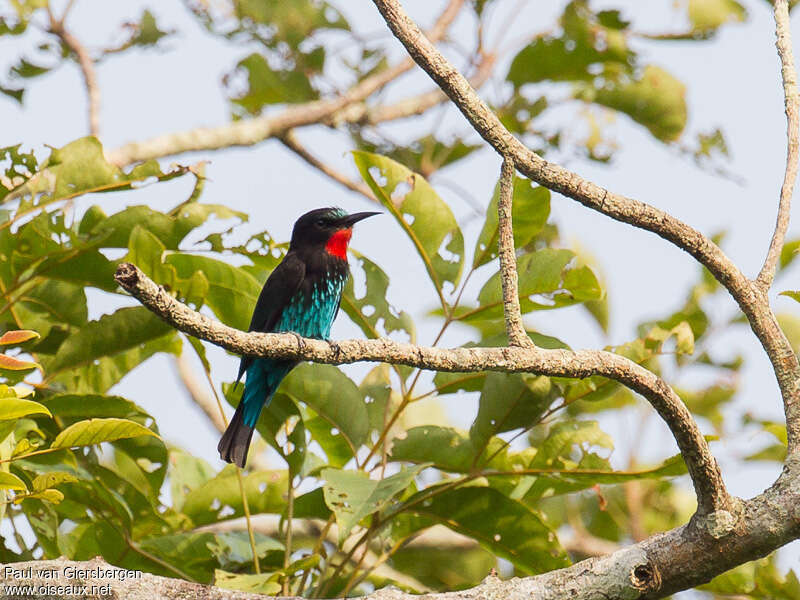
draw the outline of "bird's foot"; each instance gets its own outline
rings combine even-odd
[[[334,355],[334,359],[338,361],[340,357],[342,350],[338,343],[328,338],[326,341],[332,349]]]
[[[302,351],[305,350],[306,346],[302,336],[296,332],[292,332],[289,333],[291,333],[296,337],[298,346],[298,350]]]

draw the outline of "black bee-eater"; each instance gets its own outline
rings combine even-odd
[[[355,223],[378,213],[374,212],[362,212],[349,215],[340,208],[320,208],[304,214],[295,223],[288,252],[266,281],[255,307],[249,330],[263,332],[293,332],[303,337],[329,339],[331,327],[340,305],[342,291],[348,276],[347,249]],[[297,365],[298,361],[260,358],[245,356],[241,359],[237,383],[246,372],[245,386],[242,398],[230,423],[219,442],[218,450],[222,459],[244,468],[253,433],[261,411],[268,404],[284,377]]]

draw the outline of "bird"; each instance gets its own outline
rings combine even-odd
[[[352,228],[358,222],[380,212],[361,212],[349,214],[337,206],[312,210],[301,216],[294,224],[288,252],[269,276],[261,291],[250,322],[249,331],[268,332],[292,332],[299,336],[328,340],[332,324],[339,309],[342,291],[349,274],[347,247],[352,235]],[[218,445],[220,459],[244,468],[255,427],[263,408],[268,405],[282,380],[300,362],[292,359],[275,359],[242,356],[235,386],[245,377],[245,385],[241,400]]]

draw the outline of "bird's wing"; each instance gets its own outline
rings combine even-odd
[[[256,304],[248,331],[272,332],[276,326],[284,309],[294,294],[298,291],[305,276],[305,263],[291,251],[272,272],[263,287]],[[241,361],[237,383],[252,362],[254,357],[243,356]]]

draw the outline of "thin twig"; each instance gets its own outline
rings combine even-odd
[[[287,571],[291,561],[292,547],[292,525],[294,509],[294,489],[291,468],[288,471],[287,511],[284,558],[284,570]],[[284,596],[289,596],[290,592],[290,586],[289,588],[290,578],[288,572],[285,572],[282,584],[282,592]],[[286,425],[288,431],[288,422]]]
[[[237,477],[247,528],[251,550],[253,554],[253,563],[256,574],[260,574],[260,564],[251,516],[248,500],[244,484],[244,479],[241,468],[237,466],[236,469]],[[203,361],[204,371],[209,386],[216,401],[219,413],[225,428],[229,425],[223,409],[223,405],[214,385],[210,370],[206,367],[207,363]],[[197,352],[197,350],[192,344],[192,348]]]
[[[289,149],[301,158],[307,163],[346,188],[362,195],[369,200],[373,202],[377,202],[377,200],[368,187],[362,183],[356,182],[323,162],[308,151],[298,140],[294,130],[289,130],[279,138],[283,145]]]
[[[779,206],[775,229],[764,264],[756,280],[763,290],[768,290],[774,279],[789,223],[793,190],[798,172],[798,128],[800,124],[800,101],[797,88],[797,73],[794,65],[788,0],[774,0],[774,15],[776,26],[776,45],[781,62],[781,72],[785,102],[785,112],[787,120],[787,147],[786,168],[780,194]]]
[[[89,129],[92,136],[99,137],[100,130],[99,126],[100,110],[100,92],[95,69],[94,62],[86,49],[79,40],[64,28],[64,19],[54,20],[51,13],[51,18],[49,27],[51,32],[58,37],[69,50],[75,55],[83,77],[88,97],[88,109]]]
[[[120,165],[192,151],[221,149],[236,146],[247,146],[256,144],[268,138],[280,135],[294,127],[315,124],[336,119],[336,113],[364,100],[414,67],[413,60],[406,58],[395,65],[366,78],[340,96],[291,106],[278,113],[238,121],[223,126],[202,128],[160,136],[139,142],[129,143],[108,153],[109,162]],[[441,39],[463,6],[464,0],[451,0],[429,32],[430,38],[435,41]]]
[[[513,193],[515,169],[513,159],[506,157],[503,161],[501,170],[500,189],[498,204],[498,251],[499,255],[505,326],[510,346],[531,347],[533,343],[527,334],[523,324],[519,299],[517,265],[513,231],[512,214]]]

